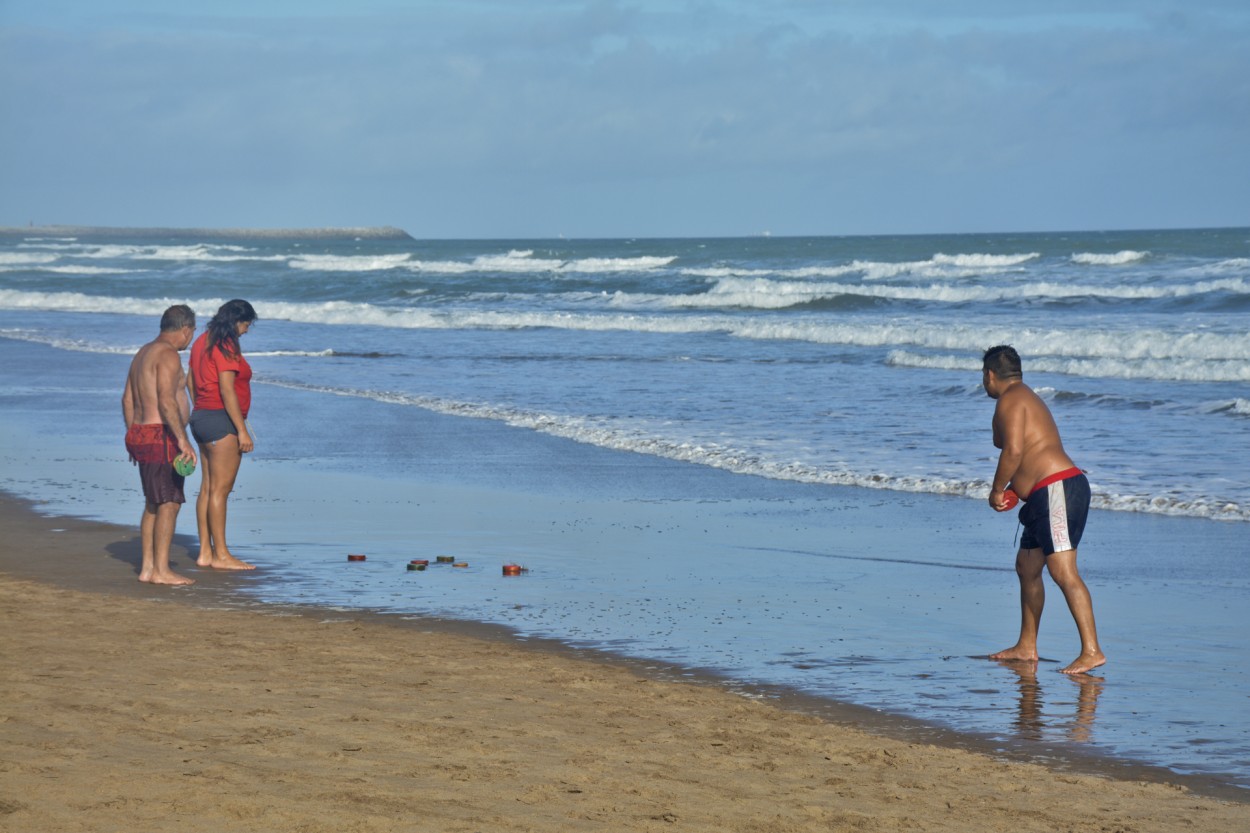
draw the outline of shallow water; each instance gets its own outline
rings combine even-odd
[[[1243,524],[1119,512],[1094,512],[1082,549],[1082,570],[1094,596],[1108,667],[1077,681],[1054,672],[1077,653],[1076,633],[1057,593],[1052,593],[1041,637],[1044,661],[1034,675],[976,657],[1013,642],[1017,621],[1011,519],[964,498],[835,487],[737,475],[704,466],[603,449],[481,419],[447,416],[406,405],[257,385],[259,452],[244,467],[231,508],[232,543],[261,570],[236,579],[240,595],[260,602],[312,604],[499,623],[531,636],[708,671],[748,684],[779,685],[1014,743],[1059,744],[1200,774],[1220,774],[1250,788],[1250,649],[1241,637],[1250,621]],[[2,489],[43,500],[45,510],[133,524],[138,496],[134,470],[125,462],[117,404],[126,356],[71,353],[25,341],[0,341]],[[407,571],[408,560],[450,553],[470,566]],[[528,567],[519,578],[500,575],[508,561]],[[366,552],[365,563],[347,563],[348,552]]]

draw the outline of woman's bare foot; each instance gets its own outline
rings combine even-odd
[[[256,566],[236,558],[231,554],[227,552],[224,556],[214,556],[206,566],[210,566],[214,569],[225,570],[254,570]]]
[[[999,652],[989,655],[990,659],[1005,661],[1014,661],[1039,662],[1039,656],[1035,648],[1031,649],[1024,648],[1017,644],[1017,645]]]
[[[204,567],[211,567],[213,563],[213,558],[211,550],[207,549],[202,549],[199,554],[196,561],[197,566]]]
[[[139,576],[139,581],[149,583],[173,586],[182,586],[194,584],[194,580],[178,574],[171,570],[159,571],[154,571],[146,574],[141,572]]]
[[[1106,663],[1107,659],[1101,651],[1095,651],[1093,652],[1084,652],[1075,660],[1070,664],[1064,668],[1060,669],[1060,672],[1069,675],[1076,675],[1083,674]]]

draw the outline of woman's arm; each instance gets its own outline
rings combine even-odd
[[[219,374],[219,381],[221,398],[227,413],[238,433],[240,452],[248,453],[254,450],[254,442],[247,428],[246,422],[242,414],[234,386],[234,382],[237,372],[233,370],[221,370]]]

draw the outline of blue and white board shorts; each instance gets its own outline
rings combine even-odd
[[[1079,469],[1071,469],[1045,479],[1032,491],[1017,515],[1024,528],[1020,541],[1020,549],[1042,549],[1045,555],[1076,549],[1081,539],[1087,518],[1091,495],[1088,479]]]

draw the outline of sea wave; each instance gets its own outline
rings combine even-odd
[[[0,337],[44,345],[63,350],[74,352],[115,355],[131,355],[141,348],[141,344],[123,345],[112,344],[84,339],[77,339],[51,335],[38,331],[19,328],[0,328]],[[380,358],[393,357],[398,354],[376,351],[354,352],[327,348],[318,350],[282,350],[248,351],[247,355],[251,358]]]
[[[42,266],[53,263],[58,259],[58,255],[45,253],[23,252],[10,251],[8,252],[0,252],[0,270],[8,271],[18,268],[28,268],[32,266]]]
[[[625,258],[605,257],[583,258],[570,260],[535,257],[533,250],[512,250],[506,253],[481,255],[466,261],[422,260],[410,252],[385,255],[299,255],[290,259],[291,268],[312,271],[339,272],[362,272],[404,269],[414,272],[437,274],[509,273],[514,274],[552,273],[588,274],[646,272],[667,266],[675,260],[675,256],[642,256]]]
[[[1030,355],[1026,365],[1027,371],[1093,378],[1143,379],[1170,381],[1207,382],[1250,382],[1250,367],[1244,359],[1206,358],[1146,358],[1134,357],[1062,358],[1038,354],[1034,351],[1028,351]],[[921,355],[899,350],[890,352],[886,362],[891,366],[964,371],[972,373],[980,369],[979,359],[956,355]]]
[[[0,338],[4,338],[40,344],[67,351],[99,354],[122,355],[130,355],[136,352],[141,345],[123,346],[106,344],[102,342],[53,336],[41,332],[15,328],[0,328]]]
[[[405,253],[396,254],[348,256],[342,255],[299,255],[289,258],[288,265],[294,269],[309,271],[347,272],[362,272],[383,271],[401,268],[412,265],[411,255]]]
[[[633,452],[717,468],[740,474],[817,484],[966,497],[984,501],[990,489],[987,481],[847,470],[836,471],[798,463],[770,460],[758,454],[712,443],[695,443],[652,435],[644,430],[623,427],[587,417],[563,416],[508,407],[396,392],[317,385],[265,377],[260,383],[316,393],[368,399],[395,405],[411,406],[454,416],[486,419],[599,447]],[[1103,509],[1243,521],[1250,520],[1250,507],[1203,498],[1181,499],[1170,496],[1119,495],[1095,492],[1091,504]]]
[[[1225,413],[1239,417],[1250,417],[1250,400],[1243,398],[1234,398],[1236,399],[1214,403],[1209,409],[1211,413]]]
[[[64,312],[150,315],[160,316],[171,304],[189,304],[197,314],[212,316],[226,299],[205,299],[190,301],[185,298],[172,298],[168,297],[145,299],[129,297],[110,297],[71,292],[31,292],[0,288],[0,310],[34,310]]]
[[[1024,297],[1019,285],[975,285],[931,284],[927,286],[788,281],[759,277],[720,277],[705,292],[675,295],[618,292],[611,296],[611,303],[619,307],[683,309],[782,309],[802,306],[849,296],[883,300],[959,304],[1011,301]],[[1250,279],[1231,277],[1192,283],[1153,285],[1097,285],[1049,282],[1030,283],[1026,297],[1033,301],[1066,301],[1074,299],[1151,300],[1192,297],[1220,293],[1250,295]]]
[[[52,260],[118,260],[194,262],[282,261],[287,259],[287,255],[265,255],[252,248],[230,244],[206,244],[169,245],[65,243],[49,243],[37,245],[21,244],[25,251]],[[114,271],[127,271],[123,266]],[[6,255],[0,255],[1,264]]]
[[[682,268],[678,270],[681,275],[714,279],[750,278],[776,278],[792,280],[804,280],[836,278],[851,275],[858,275],[867,281],[879,281],[905,276],[912,276],[924,279],[947,279],[969,277],[997,273],[1013,269],[1039,257],[1040,253],[1028,253],[1005,255],[977,254],[947,255],[938,253],[928,260],[919,261],[885,262],[856,260],[847,264],[808,266],[796,268],[748,268],[727,266]]]
[[[1079,360],[1092,375],[1206,381],[1243,381],[1250,377],[1250,332],[1170,332],[1148,328],[1120,329],[1042,329],[949,324],[903,318],[884,323],[869,323],[847,318],[772,319],[713,314],[688,316],[628,313],[462,310],[380,306],[346,301],[255,303],[262,318],[338,326],[373,326],[412,329],[497,329],[548,328],[587,331],[627,331],[645,333],[723,333],[742,339],[796,341],[864,347],[920,348],[937,351],[967,351],[958,356],[898,353],[889,359],[896,364],[979,371],[979,350],[989,343],[1012,343],[1024,354],[1054,362],[1065,361],[1073,373]],[[170,304],[187,303],[200,315],[212,316],[225,299],[99,297],[80,293],[50,293],[0,289],[0,310],[38,310],[159,316]],[[1040,369],[1035,359],[1030,359],[1030,367]]]
[[[1072,262],[1084,265],[1105,265],[1109,266],[1129,264],[1141,261],[1150,257],[1152,253],[1145,251],[1124,250],[1116,253],[1074,253],[1071,257]]]

